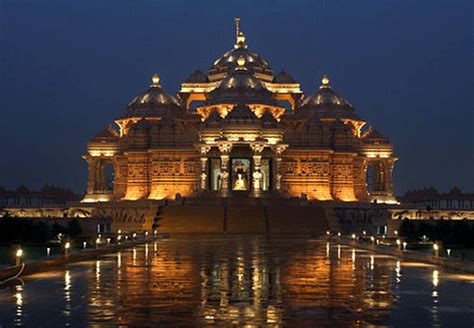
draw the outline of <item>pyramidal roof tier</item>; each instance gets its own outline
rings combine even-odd
[[[208,77],[202,72],[198,69],[192,73],[185,79],[184,83],[208,83],[209,81]]]
[[[362,134],[362,139],[365,141],[377,141],[383,143],[389,143],[389,139],[373,127],[369,127],[369,129]]]

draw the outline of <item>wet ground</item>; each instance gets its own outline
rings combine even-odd
[[[179,236],[105,256],[103,259],[71,265],[67,268],[26,277],[14,285],[0,287],[0,327],[20,326],[31,327],[90,327],[123,325],[128,327],[159,326],[229,326],[240,325],[263,326],[308,327],[394,326],[402,327],[474,327],[474,276],[449,273],[437,267],[420,263],[400,262],[395,258],[299,236],[288,237],[260,236],[217,236]]]

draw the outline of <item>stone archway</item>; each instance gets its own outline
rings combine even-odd
[[[367,191],[370,195],[380,193],[378,192],[383,192],[387,191],[386,171],[384,165],[383,161],[369,161],[367,165],[366,172],[366,181]]]

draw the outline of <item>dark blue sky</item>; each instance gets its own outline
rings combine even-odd
[[[355,106],[358,114],[390,138],[400,159],[395,168],[395,189],[399,194],[412,187],[433,185],[444,191],[455,185],[470,191],[474,190],[473,95],[472,1],[443,0],[415,1],[348,1],[334,0],[216,1],[145,0],[141,1],[1,0],[0,5],[0,136],[2,148],[0,154],[0,184],[11,188],[23,183],[35,188],[47,182],[67,186],[82,192],[85,187],[87,168],[81,157],[89,139],[120,115],[134,95],[148,87],[152,73],[156,71],[161,77],[161,85],[174,94],[186,76],[198,67],[205,71],[216,58],[232,47],[234,40],[233,16],[240,16],[249,46],[267,60],[276,72],[283,68],[301,83],[306,94],[312,93],[320,83],[321,75],[328,73],[332,86]]]

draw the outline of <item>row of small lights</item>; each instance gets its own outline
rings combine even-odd
[[[396,243],[398,247],[403,246],[403,250],[405,251],[406,250],[407,242],[401,242],[401,240],[397,238]],[[439,251],[440,247],[439,246],[437,242],[433,243],[433,248],[436,254],[436,256],[439,256]],[[375,236],[370,236],[370,239],[372,243],[377,243],[377,245],[379,244],[379,240],[374,237]],[[357,235],[353,233],[351,236],[352,239],[355,240],[357,239]],[[449,257],[451,253],[451,249],[447,249],[447,254]],[[326,231],[326,235],[330,236],[331,232],[330,231]],[[398,232],[396,229],[394,232],[395,236],[398,236]],[[341,232],[338,232],[336,236],[341,237]],[[365,230],[362,232],[364,237],[365,235],[366,237],[366,232]],[[382,238],[385,239],[385,235],[383,235]]]
[[[23,256],[23,249],[19,248],[18,248],[16,252],[16,266],[20,265],[22,256]],[[65,255],[67,256],[71,247],[71,243],[69,242],[64,243]],[[99,234],[96,240],[96,248],[98,248],[101,243],[101,234]],[[119,244],[122,238],[121,231],[121,230],[117,230],[117,235],[118,233],[117,240]],[[47,253],[47,257],[49,257],[51,253],[51,249],[52,248],[48,247],[46,249]],[[83,242],[83,249],[87,249],[87,242]],[[111,238],[106,238],[108,246],[111,242]],[[138,234],[134,233],[132,235],[132,239],[136,239],[137,235]],[[144,236],[148,237],[149,233],[150,232],[146,231]],[[125,240],[129,239],[129,235],[125,235]],[[155,231],[154,229],[154,235],[156,238],[157,233],[156,229]]]

